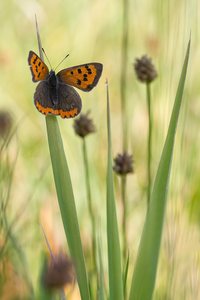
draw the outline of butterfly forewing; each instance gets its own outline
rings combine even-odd
[[[76,66],[61,70],[57,75],[60,80],[66,84],[73,86],[80,89],[84,91],[89,91],[93,89],[96,85],[97,84],[102,72],[103,66],[102,64],[98,63],[88,63],[90,64],[85,64]]]
[[[41,81],[46,79],[49,73],[48,67],[46,65],[40,58],[37,54],[32,51],[29,52],[28,61],[32,75],[32,78],[33,82]]]

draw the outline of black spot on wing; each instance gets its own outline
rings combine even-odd
[[[90,68],[87,69],[88,74],[92,74],[92,72]]]
[[[83,81],[88,81],[87,74],[83,74]]]

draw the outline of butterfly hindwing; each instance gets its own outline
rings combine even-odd
[[[81,98],[74,88],[64,84],[60,83],[59,82],[58,90],[58,94],[59,102],[57,105],[53,105],[49,89],[48,81],[41,81],[38,85],[35,92],[34,97],[34,102],[36,107],[42,114],[46,115],[48,114],[59,115],[63,118],[72,118],[79,114],[81,110],[82,106]]]
[[[29,52],[28,61],[32,75],[32,78],[33,82],[41,81],[46,79],[49,73],[48,67],[46,65],[40,58],[37,54],[32,51]]]
[[[61,70],[57,75],[60,80],[66,84],[71,85],[84,91],[89,91],[93,89],[96,85],[97,84],[102,72],[103,66],[101,63],[87,63],[89,64],[85,64],[76,66]]]

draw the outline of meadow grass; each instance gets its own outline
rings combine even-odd
[[[34,18],[29,6],[34,4],[28,1],[26,5],[16,4],[15,15],[12,2],[4,4],[2,38],[10,45],[2,44],[0,49],[1,77],[1,105],[11,110],[14,120],[22,119],[15,135],[8,146],[3,148],[7,162],[11,160],[11,165],[5,164],[1,155],[1,253],[1,272],[6,265],[8,272],[2,272],[0,294],[3,299],[27,299],[44,298],[45,294],[37,279],[41,277],[45,244],[38,222],[43,224],[54,252],[61,248],[70,255],[75,265],[78,285],[72,286],[66,291],[67,299],[191,299],[199,299],[199,261],[198,257],[199,175],[198,134],[199,118],[198,57],[198,2],[178,1],[175,8],[172,1],[129,2],[97,1],[90,5],[79,2],[68,5],[60,0],[47,4],[41,2],[37,8],[43,46],[50,58],[59,53],[53,62],[57,63],[63,53],[70,52],[69,65],[85,62],[88,58],[104,63],[104,72],[101,80],[94,92],[83,96],[83,111],[90,109],[97,129],[95,133],[80,142],[75,136],[72,128],[73,120],[59,120],[51,116],[46,117],[46,127],[43,116],[38,114],[32,103],[31,77],[28,69],[26,56],[30,48],[37,52],[34,31]],[[158,72],[158,78],[151,84],[151,110],[152,132],[148,139],[148,108],[145,102],[145,86],[136,81],[133,66],[135,58],[146,53],[151,56]],[[112,171],[114,155],[126,151],[134,156],[134,175],[120,176]],[[192,34],[188,72],[184,88],[189,48],[183,65],[190,29]],[[13,288],[13,270],[17,271],[19,291]],[[177,131],[176,126],[183,91],[183,101]],[[106,77],[109,83],[109,97],[104,84]],[[77,26],[77,19],[81,26],[74,35],[74,30]],[[47,148],[46,128],[49,144],[50,156]],[[11,25],[6,18],[6,14],[12,17]],[[5,211],[5,194],[9,200]],[[50,157],[52,163],[54,179],[50,167]],[[18,146],[19,152],[15,162],[15,154]],[[59,291],[55,297],[63,299]],[[110,109],[105,106],[109,98]],[[12,143],[16,135],[18,143]],[[170,202],[166,205],[167,194]],[[104,11],[110,12],[106,17]],[[187,283],[182,286],[183,279]],[[95,23],[94,29],[90,24]],[[56,186],[56,195],[53,179]]]

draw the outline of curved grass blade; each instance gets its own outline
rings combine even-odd
[[[50,115],[45,118],[46,120],[46,124],[48,139],[50,153],[53,171],[57,194],[59,204],[63,223],[68,244],[71,256],[75,265],[76,270],[76,274],[82,300],[90,300],[87,275],[82,247],[77,215],[71,180],[67,162],[64,151],[63,144],[57,120],[55,116]],[[37,22],[36,18],[36,28],[39,51],[41,58],[42,56],[42,46]]]
[[[130,293],[129,300],[148,300],[152,299],[154,289],[159,253],[164,219],[168,185],[171,167],[171,164],[173,153],[174,142],[177,125],[182,99],[183,91],[185,82],[188,63],[190,46],[190,41],[189,41],[187,50],[177,91],[169,126],[165,144],[162,153],[156,176],[151,196],[150,203],[145,222],[139,248],[138,254],[134,271]]]
[[[109,284],[110,300],[123,300],[123,287],[122,280],[121,261],[120,248],[118,227],[117,220],[115,201],[113,185],[113,175],[112,162],[111,139],[110,116],[109,103],[108,84],[106,84],[107,88],[107,119],[108,141],[108,153],[107,176],[107,233],[108,255],[109,277]]]
[[[83,252],[82,247],[79,228],[74,198],[72,186],[68,167],[64,152],[63,145],[58,124],[56,117],[52,116],[47,116],[46,119],[47,132],[52,165],[57,194],[62,218],[63,223],[66,235],[71,256],[75,264],[77,278],[80,290],[82,300],[89,300],[90,298],[89,294],[88,283]]]
[[[126,262],[123,274],[123,286],[124,296],[124,300],[128,299],[127,298],[127,281],[129,266],[130,261],[129,256],[129,252],[126,259]]]

